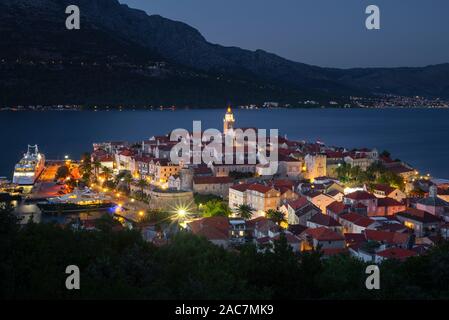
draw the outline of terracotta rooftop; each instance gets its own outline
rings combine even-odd
[[[288,204],[293,210],[297,210],[303,207],[309,203],[310,203],[306,197],[300,196],[297,200],[291,201],[288,202]]]
[[[262,184],[254,183],[256,184],[252,184],[246,189],[256,191],[260,193],[266,193],[273,189],[272,187],[263,185]]]
[[[339,214],[344,212],[346,208],[347,208],[343,202],[335,201],[328,205],[326,209],[332,212],[332,213]]]
[[[247,190],[251,184],[245,183],[247,184],[244,183],[240,184],[236,184],[230,187],[230,188],[238,191],[243,192]]]
[[[406,210],[401,212],[397,213],[397,216],[399,216],[410,219],[420,222],[425,223],[436,223],[442,221],[437,217],[425,211],[414,208],[407,208]]]
[[[400,248],[390,248],[379,252],[378,251],[376,255],[384,258],[391,259],[405,260],[406,259],[413,256],[415,256],[418,254],[414,251]]]
[[[346,195],[345,198],[358,201],[358,200],[362,200],[377,199],[374,195],[366,191],[356,191]]]
[[[378,184],[373,187],[373,190],[381,191],[385,193],[387,195],[396,190],[396,189],[388,185],[380,184]]]
[[[345,238],[340,234],[339,234],[332,230],[325,227],[321,227],[317,228],[309,228],[303,233],[319,241],[336,241],[345,240]]]
[[[386,197],[384,198],[379,198],[378,201],[378,207],[385,207],[398,206],[402,206],[404,205],[400,202],[392,198]]]
[[[340,218],[341,219],[348,221],[358,226],[365,227],[367,227],[375,222],[374,220],[362,215],[355,213],[348,213],[341,215]]]
[[[340,227],[341,225],[340,223],[331,217],[327,215],[320,214],[316,214],[308,221],[322,226],[331,227]]]
[[[194,184],[228,184],[233,182],[233,179],[229,177],[225,177],[205,176],[196,176],[198,177],[194,177],[193,180]]]
[[[188,224],[193,234],[203,236],[209,240],[224,240],[228,239],[229,235],[229,220],[225,217],[211,217],[207,218],[204,218],[190,222]]]
[[[375,241],[387,243],[392,244],[405,244],[408,240],[410,235],[403,233],[392,232],[384,231],[372,230],[366,229],[365,232],[365,236],[368,241]]]

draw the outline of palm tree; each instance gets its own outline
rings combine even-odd
[[[143,195],[145,187],[149,186],[148,185],[147,181],[144,179],[139,179],[137,183],[137,186],[141,188],[141,191],[142,195]]]
[[[247,220],[248,220],[252,217],[254,210],[250,205],[244,204],[242,204],[238,206],[237,211],[237,215],[241,218]]]
[[[266,214],[267,218],[268,218],[274,222],[279,225],[283,222],[285,222],[285,218],[283,213],[277,210],[269,209]]]
[[[93,163],[95,177],[97,177],[102,166],[101,162],[97,160],[96,159]]]
[[[123,177],[124,180],[123,180],[126,184],[127,188],[129,189],[129,187],[131,183],[133,180],[133,175],[132,177],[131,173],[127,172]]]
[[[106,182],[107,181],[112,177],[112,173],[113,173],[111,169],[107,167],[103,167],[102,170],[105,177]]]

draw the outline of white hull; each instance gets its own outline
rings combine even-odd
[[[13,179],[13,183],[19,185],[33,185],[42,172],[44,168],[42,165],[42,168],[36,170],[34,174],[31,176],[21,176],[14,174]]]
[[[26,186],[33,185],[41,174],[45,167],[45,155],[38,153],[37,145],[35,146],[28,146],[28,151],[21,160],[15,167],[13,178],[13,183],[19,185]],[[29,151],[34,147],[34,153]]]

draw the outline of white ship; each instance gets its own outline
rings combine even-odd
[[[33,185],[44,169],[45,167],[45,156],[38,151],[38,146],[36,145],[32,146],[28,145],[28,149],[19,163],[16,164],[13,177],[13,183],[20,185]]]

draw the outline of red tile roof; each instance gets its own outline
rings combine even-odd
[[[365,236],[364,234],[354,233],[345,233],[344,235],[346,243],[350,245],[352,244],[365,242],[366,240]]]
[[[287,187],[291,189],[294,186],[294,182],[292,180],[282,179],[277,179],[279,180],[275,180],[269,183],[269,185],[273,186],[277,188],[282,187]]]
[[[373,190],[381,191],[385,193],[387,195],[396,190],[396,189],[388,185],[380,184],[378,184],[373,187]]]
[[[376,197],[372,194],[366,191],[355,191],[345,196],[345,198],[351,199],[354,200],[363,200],[376,199]]]
[[[320,214],[316,214],[308,221],[322,226],[331,227],[340,227],[341,225],[340,223],[331,217],[327,215]]]
[[[399,216],[410,219],[420,222],[425,223],[436,223],[441,221],[441,219],[425,211],[413,208],[407,208],[406,210],[401,212],[397,213],[397,216]]]
[[[403,204],[392,198],[386,197],[384,198],[379,198],[378,201],[378,207],[385,207],[398,206],[402,206]]]
[[[203,236],[209,240],[224,240],[228,239],[229,235],[229,220],[225,217],[210,217],[208,218],[204,218],[190,222],[188,224],[192,232],[197,235]]]
[[[343,152],[335,151],[326,151],[325,153],[328,159],[329,158],[343,158],[344,156]]]
[[[125,149],[119,152],[121,153],[118,154],[125,156],[132,156],[134,155],[134,151],[133,153],[132,151],[128,149]]]
[[[325,227],[321,227],[317,228],[311,228],[307,229],[304,233],[319,241],[338,241],[345,240],[345,238],[340,234],[339,234],[332,230]]]
[[[274,188],[260,184],[256,183],[251,185],[246,189],[256,191],[264,194],[268,192]]]
[[[325,208],[333,213],[338,214],[345,212],[346,207],[343,202],[335,201],[334,201]]]
[[[108,155],[99,156],[97,160],[100,162],[113,162],[115,160],[113,155],[112,155],[106,154]]]
[[[136,156],[134,157],[136,161],[141,162],[149,163],[153,158],[149,156]]]
[[[384,258],[391,259],[405,260],[406,259],[413,256],[415,256],[418,254],[414,251],[400,248],[390,248],[383,251],[377,253],[376,255]]]
[[[303,207],[307,204],[310,203],[306,197],[302,196],[300,196],[297,200],[291,201],[288,202],[288,204],[293,210],[297,210]]]
[[[194,184],[229,184],[233,182],[233,179],[229,177],[217,177],[211,176],[213,177],[205,176],[197,176],[199,177],[194,177],[193,180]]]
[[[375,241],[387,243],[392,244],[400,244],[405,245],[409,238],[408,234],[394,232],[382,231],[365,229],[365,236],[368,241]]]
[[[342,215],[341,214],[340,219],[342,219],[348,221],[358,226],[365,227],[367,227],[376,222],[374,220],[362,215],[355,213],[347,213]]]
[[[247,184],[244,183],[240,184],[236,184],[230,187],[230,188],[238,191],[243,192],[247,190],[251,184],[245,183]]]
[[[246,222],[246,226],[249,228],[253,228],[255,227],[257,223],[262,222],[264,223],[268,221],[272,221],[265,217],[261,216],[250,220],[248,220]]]
[[[199,175],[212,174],[212,170],[208,167],[204,165],[205,166],[199,166],[195,168],[194,169],[194,175]]]

